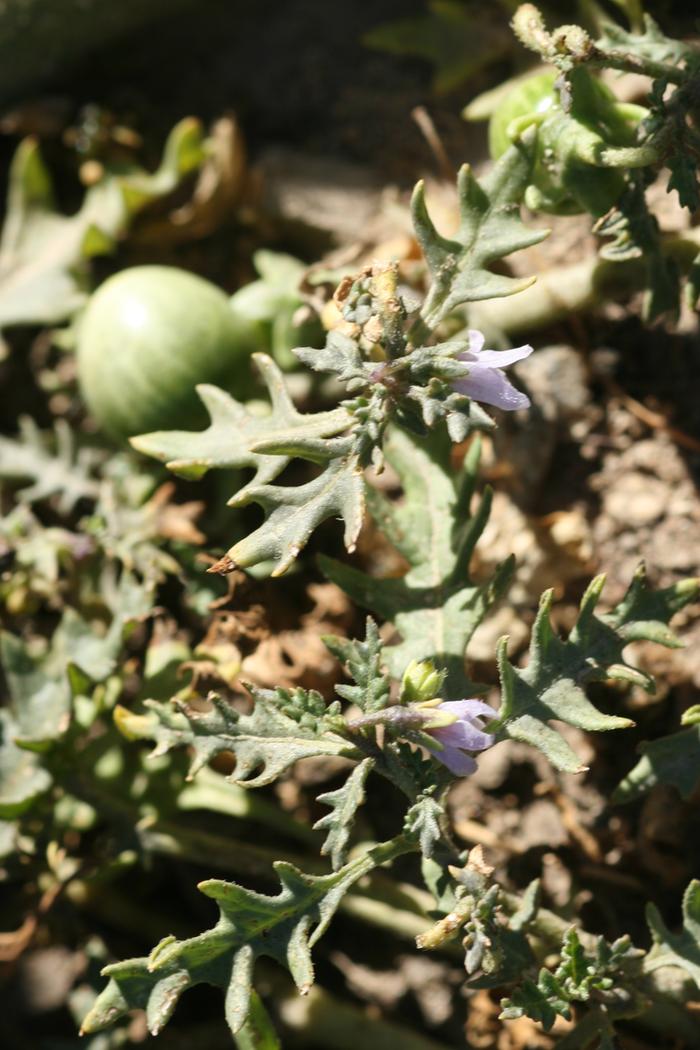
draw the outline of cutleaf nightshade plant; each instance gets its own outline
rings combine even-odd
[[[508,737],[538,747],[561,771],[580,772],[581,762],[553,721],[591,731],[623,730],[630,720],[598,711],[587,692],[587,684],[612,679],[654,689],[651,678],[627,661],[626,645],[644,639],[675,646],[668,621],[699,592],[697,580],[654,592],[640,569],[620,605],[599,613],[603,578],[590,584],[573,629],[562,639],[550,623],[551,593],[542,598],[525,668],[512,666],[503,639],[498,654],[502,696],[498,708],[488,705],[467,673],[467,645],[475,629],[507,589],[513,560],[500,566],[491,580],[477,584],[471,576],[472,553],[489,515],[490,493],[475,500],[480,431],[495,426],[483,403],[506,411],[524,408],[528,400],[503,370],[532,351],[530,346],[504,352],[486,350],[479,332],[445,339],[441,323],[464,305],[516,293],[531,282],[494,272],[493,265],[545,235],[522,224],[519,203],[533,176],[533,134],[526,132],[479,182],[466,166],[459,176],[460,227],[450,239],[436,232],[419,185],[414,196],[414,224],[432,282],[421,309],[409,307],[402,296],[396,265],[376,264],[341,282],[335,298],[342,318],[321,349],[301,348],[296,356],[311,369],[332,374],[346,393],[332,410],[304,413],[296,408],[274,363],[262,354],[257,363],[271,397],[268,412],[243,405],[215,387],[200,388],[212,424],[201,433],[161,432],[135,438],[132,444],[190,479],[216,468],[250,469],[255,474],[229,502],[232,506],[259,503],[265,520],[217,560],[213,572],[261,566],[280,576],[300,557],[313,531],[328,518],[344,520],[345,547],[353,551],[366,510],[409,565],[403,578],[375,579],[344,563],[322,558],[323,571],[395,631],[385,634],[370,616],[363,640],[326,639],[352,683],[339,685],[333,701],[310,689],[250,689],[249,707],[234,706],[225,696],[152,698],[141,713],[119,712],[120,723],[130,737],[153,740],[155,757],[188,751],[194,783],[218,754],[234,755],[231,790],[269,785],[302,759],[329,755],[350,763],[343,785],[318,797],[323,812],[316,824],[328,869],[309,872],[285,860],[274,865],[279,887],[270,894],[211,878],[198,887],[220,910],[210,929],[184,940],[168,935],[147,956],[110,964],[103,972],[109,981],[83,1022],[84,1033],[99,1032],[132,1009],[143,1009],[153,1034],[163,1029],[183,992],[200,982],[221,987],[230,1030],[246,1038],[257,960],[266,956],[287,967],[302,995],[314,981],[311,951],[358,880],[407,853],[420,855],[427,886],[435,894],[434,923],[418,940],[424,950],[462,938],[469,983],[509,990],[504,1017],[527,1013],[549,1027],[557,1013],[568,1016],[574,1002],[593,1038],[606,1038],[617,1018],[644,1015],[649,1004],[662,1003],[681,1031],[686,1018],[661,974],[670,965],[697,981],[698,934],[694,890],[689,892],[685,932],[675,937],[652,915],[655,948],[646,955],[624,939],[610,946],[570,927],[540,907],[535,883],[520,898],[499,887],[478,849],[462,856],[452,842],[445,800],[451,783],[474,770],[480,752]],[[391,781],[404,799],[405,814],[390,840],[353,849],[354,825],[371,776]],[[405,489],[403,502],[391,502],[366,480],[365,469],[381,470],[387,460]],[[305,460],[317,470],[311,479],[284,485],[280,477],[291,460]],[[552,971],[545,962],[555,951],[561,962]]]
[[[681,206],[693,213],[700,207],[698,100],[700,51],[696,46],[667,38],[649,14],[636,19],[632,11],[630,31],[623,28],[594,5],[586,5],[594,25],[591,32],[577,24],[566,24],[550,30],[536,5],[525,2],[515,12],[511,25],[519,42],[545,62],[543,70],[515,79],[509,92],[502,87],[472,102],[464,112],[468,119],[491,118],[489,139],[492,155],[498,158],[511,143],[518,143],[532,156],[531,176],[521,198],[533,211],[565,215],[588,213],[595,233],[603,239],[598,265],[568,275],[567,303],[570,309],[595,303],[608,286],[619,296],[620,287],[645,288],[644,313],[649,320],[678,314],[682,276],[686,276],[685,293],[688,304],[695,309],[698,299],[697,240],[692,229],[676,238],[663,234],[645,191],[660,174],[668,192],[675,192]],[[601,79],[603,71],[637,73],[650,79],[641,105],[616,98],[614,82]],[[518,328],[503,315],[502,329]]]

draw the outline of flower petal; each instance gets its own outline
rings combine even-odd
[[[442,751],[433,753],[435,757],[447,767],[451,772],[457,776],[466,776],[470,775],[476,771],[477,767],[476,761],[471,756],[456,748],[446,747]]]
[[[443,701],[438,706],[440,710],[444,710],[458,718],[462,718],[466,717],[471,718],[483,716],[490,719],[496,717],[497,713],[489,704],[481,700],[474,698],[470,698],[456,701]]]
[[[503,368],[511,365],[530,356],[533,351],[533,347],[529,345],[522,346],[508,350],[499,351],[495,350],[483,350],[478,356],[478,363],[488,367]]]
[[[477,401],[497,407],[503,410],[510,411],[526,408],[530,406],[530,400],[523,392],[519,391],[512,385],[503,372],[498,369],[483,366],[478,363],[472,365],[468,376],[454,382],[453,389]]]
[[[485,340],[484,334],[477,330],[468,330],[469,346],[469,353],[479,354],[483,348]]]
[[[461,720],[450,725],[440,727],[430,730],[430,734],[444,746],[451,748],[456,747],[472,751],[481,751],[491,746],[494,741],[494,736],[485,732],[468,720]]]
[[[447,701],[440,704],[438,709],[456,717],[457,721],[445,726],[440,726],[430,730],[431,734],[445,746],[461,748],[472,751],[484,750],[493,744],[494,736],[484,731],[479,721],[480,718],[493,718],[496,714],[488,704],[475,699],[466,699],[459,701]]]

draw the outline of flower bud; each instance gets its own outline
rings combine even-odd
[[[404,672],[401,684],[400,699],[400,704],[416,704],[429,702],[435,699],[440,689],[445,674],[437,670],[432,662],[428,660],[412,660],[407,667]]]

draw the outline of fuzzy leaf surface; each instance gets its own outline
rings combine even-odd
[[[312,533],[321,523],[330,518],[341,518],[344,523],[344,543],[349,552],[353,550],[361,527],[364,508],[364,480],[361,466],[356,456],[351,454],[330,461],[324,471],[315,479],[297,487],[269,485],[248,486],[245,501],[237,499],[237,504],[254,502],[263,507],[267,518],[259,528],[232,547],[227,553],[234,565],[247,567],[269,560],[274,562],[273,576],[282,575],[292,564],[306,545]]]
[[[599,935],[592,951],[585,950],[576,929],[572,927],[564,936],[560,954],[560,964],[553,970],[541,968],[536,982],[527,977],[514,991],[509,998],[502,1001],[502,1018],[513,1019],[525,1015],[540,1022],[547,1032],[552,1026],[558,1015],[568,1019],[571,1015],[570,1003],[594,1001],[600,993],[612,994],[616,986],[623,988],[630,977],[634,980],[638,979],[642,952],[633,947],[628,936],[621,937],[610,945]]]
[[[589,731],[603,731],[628,727],[633,724],[629,719],[602,713],[588,699],[584,688],[589,682],[613,679],[632,682],[653,693],[654,680],[624,660],[623,651],[629,642],[647,639],[672,648],[681,644],[667,624],[675,613],[698,594],[698,581],[690,580],[663,590],[653,591],[647,586],[643,566],[637,572],[623,600],[610,613],[597,615],[595,611],[604,583],[602,576],[593,581],[583,598],[578,619],[567,639],[563,640],[555,634],[550,621],[552,592],[544,593],[533,629],[527,666],[523,669],[513,668],[506,655],[506,638],[499,645],[499,668],[502,690],[502,702],[495,728],[501,738],[510,737],[539,748],[556,767],[566,772],[579,772],[584,768],[563,736],[548,724],[552,718]]]
[[[383,709],[389,701],[390,683],[388,676],[383,672],[382,665],[383,648],[376,623],[368,616],[366,623],[366,633],[364,642],[356,639],[351,640],[337,637],[325,637],[324,642],[329,649],[345,666],[355,683],[354,685],[343,684],[336,686],[336,692],[343,699],[358,706],[364,713],[371,713]]]
[[[468,509],[475,481],[478,451],[476,446],[461,476],[452,470],[449,438],[443,433],[418,441],[396,428],[387,440],[386,457],[400,476],[405,495],[404,502],[396,506],[373,490],[368,491],[368,507],[380,527],[409,563],[409,571],[401,578],[376,579],[352,567],[323,556],[319,561],[324,572],[358,603],[393,623],[403,640],[384,648],[384,656],[392,676],[399,678],[411,660],[431,659],[447,672],[448,695],[466,696],[469,684],[464,665],[466,644],[490,608],[504,593],[512,568],[510,561],[501,566],[493,580],[477,586],[469,576],[469,564],[475,544],[489,517],[490,495],[485,494],[473,515]]]
[[[547,236],[549,231],[527,229],[520,218],[520,202],[531,177],[532,161],[529,138],[526,133],[519,144],[510,147],[494,165],[488,175],[479,183],[467,164],[460,169],[458,180],[458,194],[461,219],[459,229],[453,237],[448,238],[438,233],[427,210],[423,182],[417,185],[411,202],[415,232],[431,273],[432,285],[421,314],[428,325],[433,327],[453,310],[466,303],[511,295],[531,285],[534,279],[510,277],[492,272],[488,267],[510,254],[538,243]]]
[[[429,859],[433,857],[442,841],[443,835],[440,822],[446,819],[445,807],[432,790],[427,790],[421,794],[407,812],[404,825],[405,833],[418,841],[422,856]]]
[[[317,801],[331,807],[331,812],[323,816],[315,823],[314,828],[318,830],[324,830],[328,833],[320,853],[330,856],[334,870],[338,870],[346,860],[347,847],[354,819],[358,809],[364,802],[364,787],[366,780],[374,765],[373,758],[366,758],[354,768],[341,788],[317,796]]]
[[[301,994],[307,992],[315,980],[310,951],[325,931],[347,889],[378,864],[412,848],[405,840],[393,840],[375,847],[334,873],[321,876],[308,875],[284,861],[274,865],[282,887],[278,896],[263,895],[233,883],[212,879],[199,884],[200,891],[218,902],[221,917],[215,927],[183,942],[167,936],[146,958],[131,959],[108,966],[102,972],[110,981],[83,1022],[82,1032],[88,1035],[107,1027],[131,1009],[144,1009],[151,1034],[157,1034],[168,1021],[184,989],[203,983],[225,988],[225,1015],[233,1034],[239,1031],[249,1013],[254,963],[261,956],[272,958],[288,968]]]
[[[268,356],[258,353],[254,358],[270,395],[271,411],[266,415],[255,414],[217,387],[203,385],[197,389],[211,419],[210,427],[200,432],[156,432],[131,439],[134,448],[163,462],[175,473],[194,480],[214,468],[253,468],[255,477],[229,500],[230,506],[242,506],[254,502],[262,506],[267,516],[263,525],[229,549],[225,558],[227,572],[235,566],[248,567],[270,559],[275,563],[274,575],[284,573],[304,546],[316,526],[328,518],[338,516],[345,521],[345,543],[352,550],[361,522],[364,504],[362,472],[350,448],[337,449],[328,439],[346,429],[351,418],[344,409],[307,415],[297,411],[288,394],[280,370]],[[318,449],[326,469],[310,482],[296,486],[271,485],[288,464],[292,454],[319,462]]]
[[[266,484],[275,479],[288,464],[288,457],[283,454],[260,454],[254,450],[261,444],[279,445],[288,441],[331,437],[344,429],[348,422],[347,414],[341,411],[307,414],[298,412],[287,391],[282,374],[271,358],[264,354],[254,354],[254,360],[270,397],[270,412],[266,414],[252,413],[246,406],[215,386],[203,384],[197,388],[212,422],[204,431],[158,431],[131,439],[131,443],[137,450],[164,462],[170,471],[189,479],[198,479],[211,469],[251,468],[256,472],[252,481],[233,497],[229,504],[238,505],[247,501],[248,487]]]
[[[644,32],[631,32],[612,20],[605,19],[601,36],[597,43],[602,49],[629,53],[658,62],[666,62],[673,66],[684,62],[697,63],[699,54],[691,45],[666,36],[652,17],[644,14]]]
[[[321,755],[360,757],[353,746],[328,730],[324,724],[324,715],[317,712],[326,705],[320,695],[300,690],[279,690],[253,690],[255,702],[251,714],[241,714],[223,699],[213,694],[209,697],[211,708],[205,711],[195,711],[180,704],[166,704],[155,701],[145,702],[153,714],[142,726],[142,735],[155,741],[154,755],[160,755],[178,747],[191,747],[194,753],[189,776],[193,777],[201,768],[222,752],[232,752],[236,758],[236,769],[229,779],[249,787],[258,787],[270,783],[299,759]]]

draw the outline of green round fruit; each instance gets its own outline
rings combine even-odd
[[[580,68],[572,71],[566,79],[567,106],[563,106],[555,73],[540,73],[527,78],[510,91],[494,112],[489,127],[489,146],[493,158],[497,160],[531,125],[537,128],[531,183],[525,193],[525,202],[532,210],[564,215],[588,212],[597,219],[617,203],[625,188],[625,179],[620,167],[599,159],[609,147],[630,147],[635,143],[637,126],[646,112],[641,108],[618,103],[613,93],[602,81]]]
[[[507,130],[512,121],[530,114],[543,114],[560,101],[553,85],[558,75],[552,72],[546,72],[532,75],[524,79],[511,90],[499,104],[490,118],[489,127],[489,151],[493,160],[498,159],[512,144],[512,139],[507,135]]]
[[[111,435],[122,438],[159,429],[186,428],[206,423],[206,415],[194,389],[198,383],[217,383],[235,395],[247,396],[251,382],[249,356],[259,342],[259,327],[233,313],[226,295],[211,283],[187,271],[163,266],[141,266],[127,269],[108,279],[91,297],[79,325],[77,341],[78,376],[82,393],[93,418]]]

